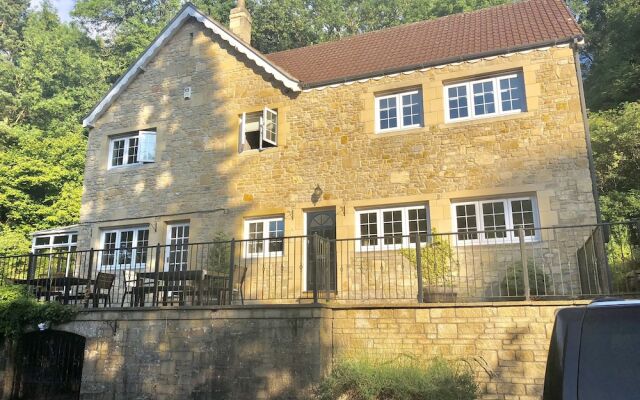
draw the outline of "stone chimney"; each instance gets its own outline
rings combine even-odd
[[[250,44],[251,40],[251,36],[252,20],[250,14],[246,8],[244,0],[237,0],[237,7],[232,9],[230,13],[230,20],[229,27],[232,32],[248,44]]]

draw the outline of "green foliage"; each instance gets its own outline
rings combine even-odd
[[[213,243],[208,245],[207,262],[207,269],[209,272],[224,273],[228,273],[230,264],[230,242],[231,238],[226,234],[222,232],[217,232],[213,238]]]
[[[6,338],[11,339],[16,339],[28,328],[34,328],[40,323],[59,324],[69,321],[74,318],[77,312],[75,308],[68,306],[64,306],[56,302],[45,303],[37,302],[35,298],[28,293],[26,286],[14,285],[0,286],[0,341]]]
[[[446,237],[437,234],[434,230],[429,242],[425,246],[421,248],[421,259],[423,279],[424,284],[434,286],[443,285],[450,281],[452,270],[457,269],[458,265],[454,257],[454,251]],[[401,253],[413,266],[417,265],[417,259],[416,248],[402,248]]]
[[[524,275],[522,262],[517,262],[512,266],[508,266],[504,277],[501,283],[501,290],[500,294],[503,296],[525,296],[524,285]],[[550,283],[551,281],[549,275],[538,265],[534,265],[533,260],[527,260],[530,294],[532,296],[543,296],[547,294],[547,289],[551,288]]]
[[[604,219],[610,221],[618,221],[636,218],[640,218],[640,181],[637,176],[640,169],[640,101],[622,104],[619,108],[589,114],[595,165],[598,177],[599,191],[604,194],[601,198],[601,203]]]
[[[471,372],[467,368],[461,369],[440,359],[429,362],[421,362],[417,360],[384,362],[379,362],[367,360],[343,360],[334,367],[332,373],[322,381],[315,393],[315,399],[322,400],[415,400],[419,399],[430,400],[466,400],[476,399],[478,395],[478,387]]]
[[[590,109],[598,110],[616,107],[621,103],[640,99],[640,27],[640,3],[636,0],[589,0],[581,24],[587,35],[587,46],[583,54],[586,63],[586,76],[585,83],[586,99]]]
[[[4,53],[6,57],[11,58],[14,53],[19,49],[20,42],[30,0],[5,0],[0,3],[0,53]]]

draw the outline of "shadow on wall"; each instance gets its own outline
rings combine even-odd
[[[146,311],[143,319],[129,318],[125,313],[109,315],[105,318],[124,317],[119,320],[74,321],[58,328],[87,336],[81,392],[82,399],[142,398],[229,399],[298,399],[308,397],[312,388],[319,380],[323,368],[320,353],[320,318],[312,318],[312,310],[290,311],[272,310],[175,310],[168,312]]]
[[[253,203],[242,203],[243,195],[236,186],[236,178],[243,175],[255,177],[256,181],[268,181],[271,171],[250,170],[238,157],[238,132],[232,132],[230,110],[240,110],[252,104],[266,106],[260,96],[250,96],[252,81],[244,82],[235,79],[245,68],[257,74],[252,79],[261,85],[261,91],[268,87],[276,98],[286,98],[292,95],[262,71],[253,63],[192,19],[184,25],[151,62],[145,73],[140,74],[104,116],[110,115],[99,129],[103,132],[116,131],[126,126],[161,127],[156,163],[110,171],[98,162],[106,140],[94,139],[88,157],[82,220],[87,223],[160,216],[195,214],[203,220],[192,226],[192,242],[212,240],[212,235],[220,230],[233,235],[234,224],[228,221],[242,215]],[[183,99],[182,90],[184,85],[194,85],[194,96],[189,100]],[[263,201],[274,201],[269,199],[255,199],[256,205]],[[224,213],[212,213],[211,210],[225,210]],[[204,33],[193,36],[193,31]]]

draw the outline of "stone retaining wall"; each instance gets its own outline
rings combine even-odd
[[[580,304],[576,302],[493,303],[374,306],[281,305],[187,309],[130,309],[82,312],[75,321],[55,328],[86,336],[81,399],[300,399],[309,398],[313,387],[338,359],[355,355],[391,358],[406,355],[427,359],[436,356],[463,361],[473,367],[482,391],[481,399],[540,399],[542,391],[547,352],[555,314],[558,308]]]
[[[482,394],[482,400],[501,399],[533,400],[541,398],[544,380],[546,361],[556,310],[576,304],[575,302],[498,302],[498,303],[443,305],[395,308],[391,307],[333,309],[333,359],[365,354],[388,358],[406,355],[428,358],[438,356],[467,363],[474,369]]]

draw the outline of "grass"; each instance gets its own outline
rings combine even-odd
[[[332,373],[322,381],[315,392],[315,400],[471,400],[477,398],[478,388],[471,371],[467,368],[460,369],[455,365],[441,359],[437,359],[429,362],[422,362],[414,359],[385,362],[353,359],[340,361],[333,369]]]

